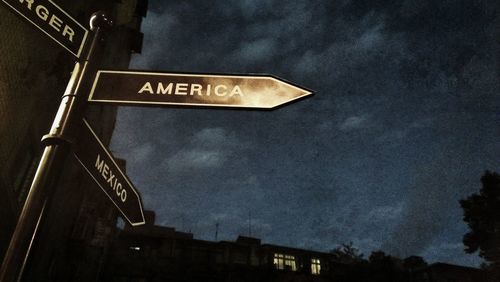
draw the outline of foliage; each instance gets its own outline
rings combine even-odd
[[[405,258],[403,261],[403,267],[409,271],[411,272],[422,269],[428,266],[428,264],[422,257],[418,256],[412,256]]]
[[[479,255],[489,262],[497,267],[500,266],[500,175],[487,171],[481,179],[482,187],[478,194],[473,194],[467,198],[460,201],[460,204],[464,212],[464,216],[463,220],[468,224],[470,231],[464,235],[463,241],[466,253],[473,253],[479,250]]]
[[[382,251],[376,251],[372,252],[367,260],[362,259],[362,255],[351,244],[345,244],[332,251],[332,253],[341,254],[351,259],[351,261],[358,260],[350,264],[346,272],[335,281],[348,282],[409,282],[413,281],[413,273],[426,268],[427,264],[422,257],[415,256],[411,256],[405,259],[400,259],[387,254]]]
[[[330,252],[336,259],[337,261],[345,263],[353,263],[360,262],[363,260],[363,256],[364,256],[358,249],[354,247],[352,242],[349,242],[349,244],[343,244],[332,250]]]

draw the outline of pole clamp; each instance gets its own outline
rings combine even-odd
[[[52,134],[47,134],[42,137],[41,142],[43,146],[56,145],[67,145],[71,146],[74,142],[75,141],[71,138],[65,137],[67,136]]]

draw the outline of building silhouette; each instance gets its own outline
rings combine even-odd
[[[227,241],[216,242],[194,239],[193,234],[177,231],[173,228],[154,225],[154,213],[149,211],[146,215],[146,225],[138,227],[132,227],[126,226],[116,234],[116,238],[110,247],[103,271],[103,281],[329,281],[340,274],[345,269],[345,265],[336,261],[331,254],[268,244],[262,244],[260,239],[240,236],[233,242]]]
[[[103,264],[101,281],[119,281],[124,282],[153,281],[252,281],[295,281],[376,282],[449,282],[477,282],[488,281],[483,271],[475,268],[439,263],[429,265],[420,263],[421,259],[413,256],[404,260],[385,256],[376,262],[366,260],[350,261],[342,260],[333,253],[320,252],[270,244],[263,244],[260,239],[240,235],[235,241],[209,241],[194,239],[193,234],[177,231],[173,228],[154,225],[154,212],[146,211],[146,225],[138,227],[126,226],[116,233]]]
[[[445,263],[434,263],[427,267],[419,270],[415,272],[413,281],[418,282],[441,282],[456,281],[465,282],[488,281],[495,281],[493,280],[489,280],[485,272],[480,270],[476,268],[453,265]]]

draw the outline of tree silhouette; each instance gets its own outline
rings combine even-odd
[[[346,263],[355,263],[359,262],[363,260],[363,254],[359,252],[359,250],[358,249],[354,247],[352,242],[348,243],[350,244],[343,244],[332,250],[330,252],[337,260],[338,261]]]
[[[403,261],[403,266],[407,271],[411,272],[422,269],[428,266],[428,264],[422,257],[418,256],[412,256],[405,258]]]
[[[489,262],[492,267],[500,269],[500,175],[493,172],[486,171],[481,179],[482,187],[478,194],[473,194],[466,199],[460,200],[460,204],[464,211],[464,216],[463,220],[469,225],[470,232],[466,233],[463,239],[465,247],[465,252],[469,253],[473,253],[479,250],[479,255]]]

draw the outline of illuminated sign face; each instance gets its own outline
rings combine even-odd
[[[256,108],[272,108],[312,94],[312,92],[271,76],[234,75],[162,73],[131,71],[116,71],[100,70],[97,74],[88,100],[92,102],[115,103],[131,105],[173,105],[227,107]]]
[[[20,15],[34,25],[43,32],[58,43],[75,56],[79,58],[81,54],[85,40],[88,34],[88,30],[86,29],[51,0],[2,0],[3,2],[14,10]]]
[[[81,136],[79,137],[75,151],[75,156],[78,161],[84,168],[99,187],[108,197],[118,209],[125,219],[133,226],[141,225],[145,223],[144,215],[141,200],[139,194],[131,182],[122,171],[111,154],[101,142],[88,123],[84,120]]]

